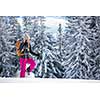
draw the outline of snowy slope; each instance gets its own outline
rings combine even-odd
[[[26,71],[25,76],[25,78],[35,78],[33,73],[31,72],[29,76]],[[17,71],[16,76],[18,79],[20,76],[20,71]]]

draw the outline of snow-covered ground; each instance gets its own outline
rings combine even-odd
[[[31,71],[29,76],[27,72],[25,72],[25,78],[35,78],[34,76],[34,72],[33,74]],[[20,78],[20,70],[18,70],[15,77]],[[26,65],[26,69],[31,65],[27,63]]]
[[[35,78],[34,73],[31,72],[29,76],[27,72],[25,72],[25,78]],[[17,71],[16,76],[18,78],[20,78],[20,71]]]

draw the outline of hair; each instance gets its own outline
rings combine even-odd
[[[26,39],[30,39],[30,37],[28,33],[25,33],[24,36],[25,41]]]

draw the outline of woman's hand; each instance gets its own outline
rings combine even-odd
[[[27,39],[28,46],[28,50],[30,47],[30,39]]]
[[[37,55],[37,59],[42,59],[42,56],[39,52]]]

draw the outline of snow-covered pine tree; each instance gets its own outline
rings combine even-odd
[[[35,43],[35,47],[34,47],[36,51],[38,51],[42,57],[41,61],[40,59],[39,62],[37,65],[37,67],[35,71],[34,70],[36,77],[39,77],[44,78],[45,76],[46,71],[45,60],[46,60],[45,55],[45,34],[46,36],[45,31],[45,27],[46,29],[45,22],[45,17],[43,16],[37,16],[38,24],[39,25],[38,28],[38,33],[35,39],[36,39],[34,43]],[[37,48],[36,49],[36,47],[37,47]]]
[[[46,78],[63,78],[64,68],[62,65],[62,36],[63,32],[62,34],[61,24],[59,24],[58,29],[58,33],[47,32],[45,36],[45,46],[46,52],[45,50],[46,54],[46,59],[45,64],[47,69],[47,73],[45,75]],[[56,37],[54,37],[54,34],[56,34]]]
[[[15,17],[11,16],[4,16],[3,18],[2,16],[0,22],[1,26],[0,26],[2,31],[0,31],[1,36],[0,34],[1,41],[0,43],[2,47],[0,51],[1,51],[0,62],[1,60],[1,65],[0,65],[2,68],[3,69],[0,76],[3,77],[14,77],[14,74],[15,76],[17,70],[19,66],[18,67],[19,62],[18,64],[18,58],[16,56],[15,47],[15,43],[16,39],[20,37],[20,32],[21,34],[20,27],[20,26],[18,22],[17,21],[16,17],[14,16]]]
[[[4,61],[3,59],[5,58],[3,57],[5,54],[5,52],[3,51],[7,51],[6,41],[4,41],[4,39],[3,35],[5,30],[5,26],[6,22],[4,17],[2,16],[0,16],[0,77],[4,75],[4,73],[5,69],[3,65]],[[7,53],[8,52],[6,52],[6,53]]]
[[[47,32],[44,39],[45,39],[45,47],[44,45],[45,58],[44,67],[46,68],[45,77],[46,78],[52,78],[57,77],[53,74],[55,73],[55,69],[53,64],[54,58],[54,54],[52,52],[54,48],[54,46],[56,42],[53,36],[52,37],[52,33]]]
[[[98,62],[97,57],[99,57],[100,55],[98,51],[97,51],[100,47],[100,42],[99,44],[100,38],[98,27],[97,22],[98,24],[97,17],[91,16],[79,16],[75,17],[69,16],[70,17],[66,17],[67,22],[66,32],[63,40],[65,41],[64,44],[65,54],[64,52],[65,58],[64,56],[65,61],[63,63],[66,69],[64,77],[67,78],[85,79],[100,79],[100,75],[98,73],[100,69],[98,65],[96,63]]]

